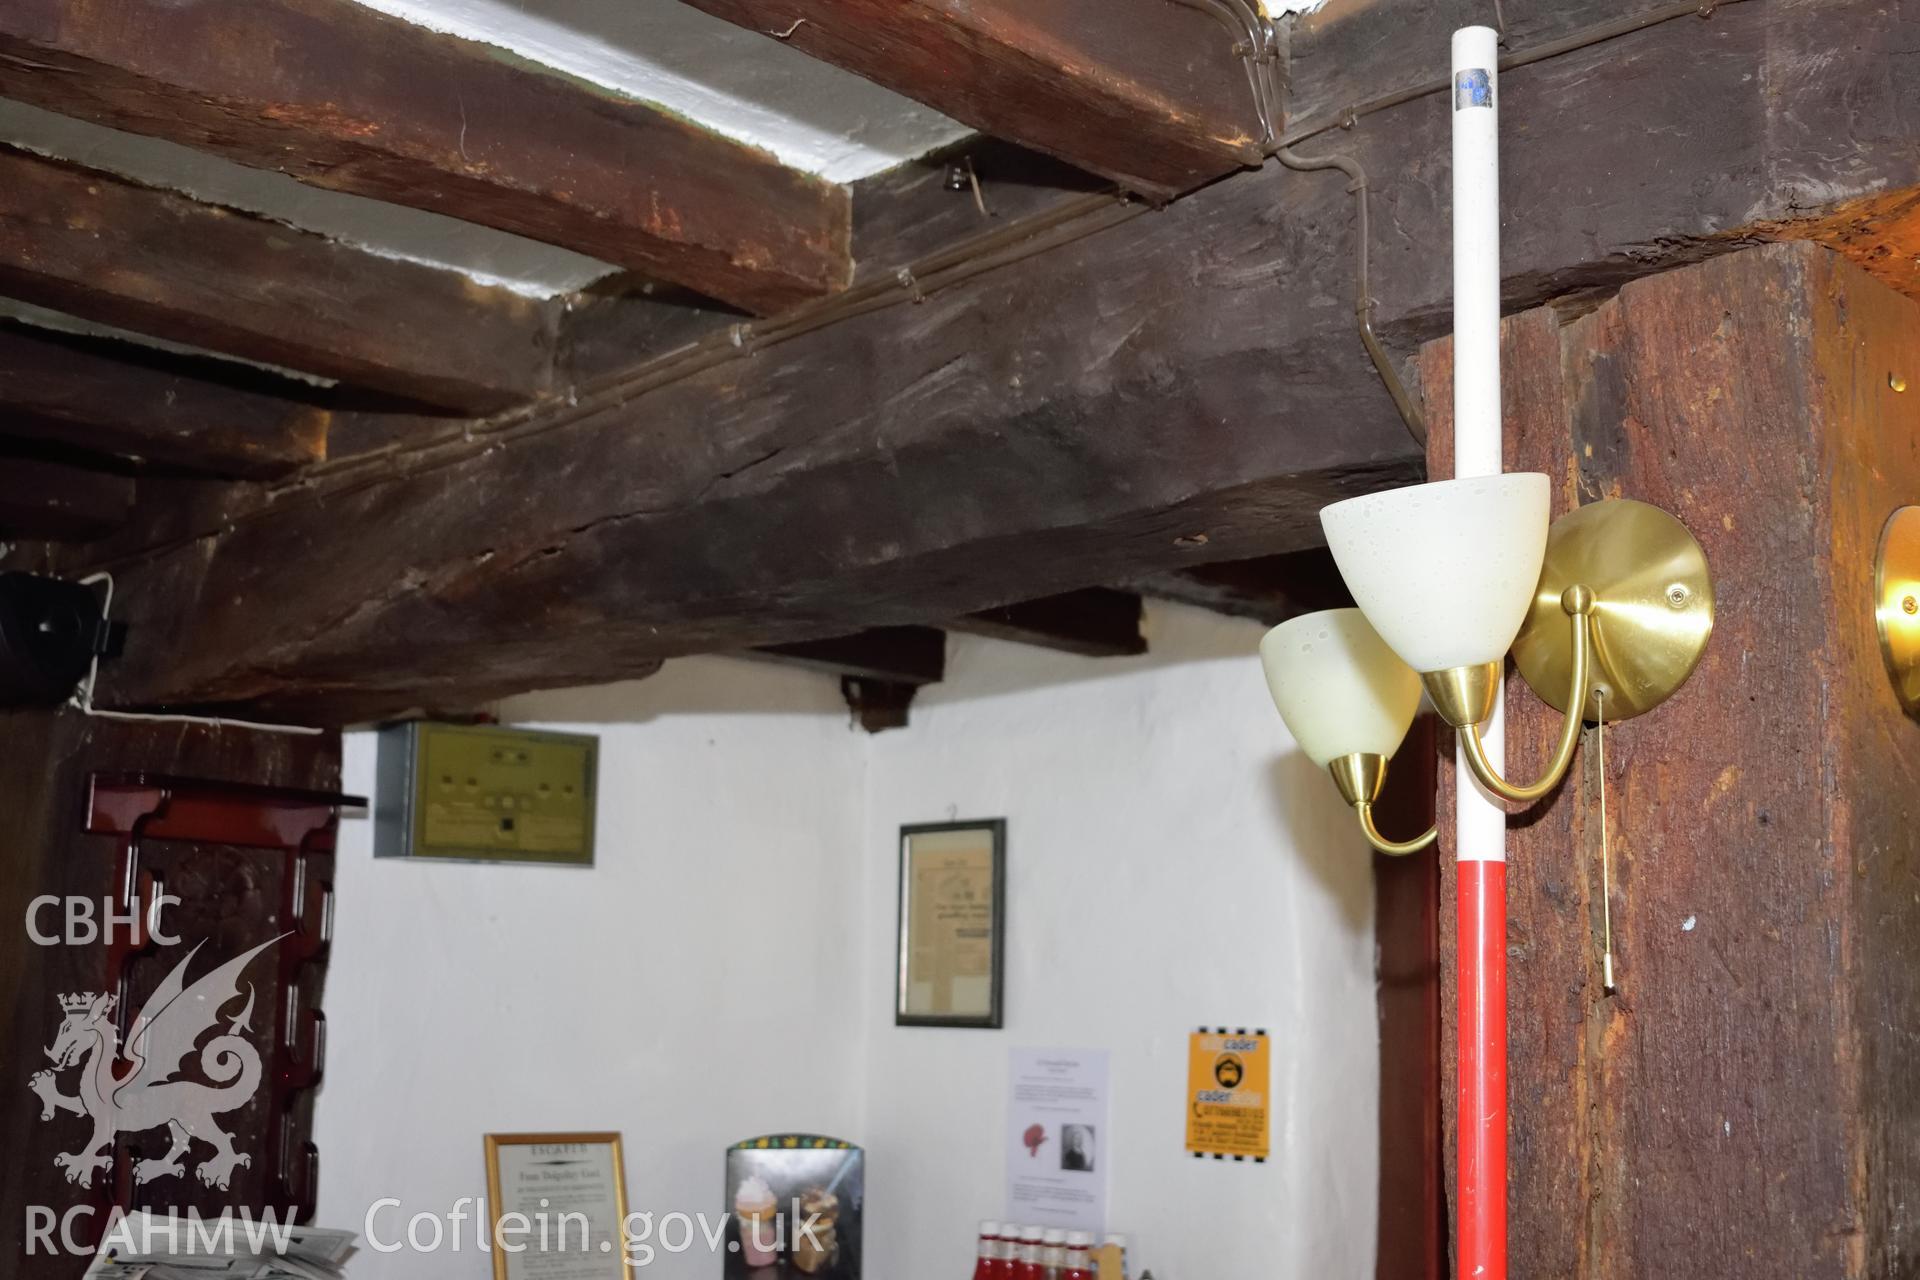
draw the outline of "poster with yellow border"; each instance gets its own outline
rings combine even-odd
[[[1264,1029],[1201,1028],[1191,1034],[1186,1139],[1186,1149],[1197,1158],[1265,1162],[1270,1151],[1270,1038]]]

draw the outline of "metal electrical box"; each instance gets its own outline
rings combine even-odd
[[[597,737],[501,727],[412,722],[379,731],[374,853],[380,857],[406,857],[494,863],[513,862],[593,866],[597,793]]]

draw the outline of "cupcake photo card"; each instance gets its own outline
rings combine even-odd
[[[751,1140],[728,1150],[726,1184],[727,1208],[731,1215],[723,1275],[731,1280],[859,1280],[860,1270],[864,1151],[838,1140],[806,1135],[783,1135]]]

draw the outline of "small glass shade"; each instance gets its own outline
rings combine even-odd
[[[1410,486],[1342,501],[1322,509],[1321,521],[1336,563],[1354,599],[1387,644],[1416,671],[1426,673],[1499,661],[1505,657],[1527,615],[1541,573],[1550,524],[1549,478],[1543,473],[1510,473]]]
[[[1369,753],[1389,758],[1401,745],[1419,706],[1423,690],[1418,675],[1392,652],[1358,609],[1341,609],[1302,615],[1270,630],[1260,644],[1261,657],[1271,695],[1287,728],[1309,758],[1321,766],[1348,754]]]

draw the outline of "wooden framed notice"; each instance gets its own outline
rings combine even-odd
[[[619,1133],[564,1133],[560,1134],[488,1134],[485,1139],[494,1280],[633,1280],[623,1233],[627,1212],[621,1139]]]
[[[1005,819],[905,826],[901,827],[896,1025],[999,1029],[1003,1024],[1003,967],[1005,928]]]

